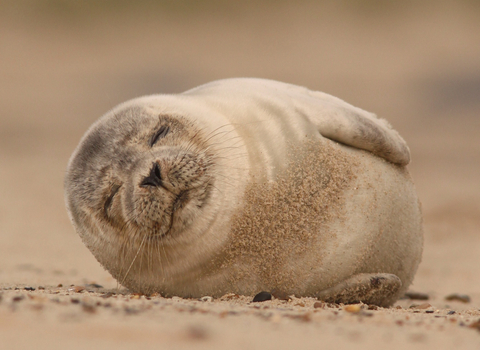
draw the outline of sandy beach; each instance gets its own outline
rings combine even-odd
[[[0,348],[5,349],[111,349],[171,349],[293,349],[343,348],[480,349],[480,45],[480,5],[473,1],[430,1],[381,5],[378,1],[312,2],[247,2],[242,5],[209,1],[195,5],[188,0],[179,5],[135,5],[101,6],[87,1],[84,6],[72,1],[0,1]],[[96,261],[74,231],[68,219],[63,200],[63,178],[68,159],[83,134],[94,121],[117,104],[131,98],[154,93],[176,93],[213,80],[230,77],[260,77],[288,82],[326,92],[389,120],[409,144],[413,162],[408,166],[423,204],[425,238],[423,259],[410,291],[421,293],[427,300],[401,299],[391,309],[324,304],[308,297],[252,303],[252,296],[227,295],[218,299],[196,300],[129,294]],[[446,300],[451,294],[459,294],[460,299]]]

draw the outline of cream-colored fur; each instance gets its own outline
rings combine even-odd
[[[113,109],[90,128],[73,154],[68,166],[65,182],[67,208],[75,228],[100,263],[120,282],[132,290],[148,293],[156,291],[168,295],[191,296],[214,295],[230,292],[253,294],[262,290],[282,289],[287,293],[313,296],[357,274],[366,273],[384,273],[399,276],[403,286],[384,303],[390,304],[403,293],[412,281],[421,258],[423,240],[421,213],[415,189],[406,169],[410,156],[405,142],[386,121],[329,95],[293,85],[261,79],[230,79],[210,83],[177,95],[154,95],[131,100]],[[157,164],[163,186],[139,186],[152,171],[152,164]],[[161,125],[169,125],[169,134],[151,146],[149,141]]]

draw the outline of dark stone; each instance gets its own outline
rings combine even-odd
[[[477,321],[470,324],[469,327],[469,328],[473,328],[479,331],[480,333],[480,319],[478,320]]]
[[[410,291],[405,293],[405,297],[412,300],[429,300],[429,295],[424,293],[414,292],[410,292]]]
[[[455,294],[451,294],[445,297],[446,300],[451,301],[459,301],[465,303],[469,303],[470,301],[470,297],[467,295],[460,294],[454,293]]]
[[[262,302],[273,299],[271,293],[263,291],[259,293],[253,298],[253,302]]]

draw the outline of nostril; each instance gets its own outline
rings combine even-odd
[[[153,181],[148,177],[147,177],[141,182],[140,186],[143,187],[147,187],[149,186],[153,187],[157,187],[158,185],[157,183]]]
[[[162,179],[161,178],[160,168],[158,164],[156,163],[154,163],[154,167],[152,168],[154,168],[153,172],[156,178],[160,183]]]
[[[149,175],[143,179],[140,185],[142,187],[148,187],[146,186],[156,187],[161,186],[162,182],[161,174],[159,165],[156,163],[154,163],[153,166],[150,171]]]

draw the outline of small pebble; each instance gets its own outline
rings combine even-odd
[[[467,295],[460,294],[454,293],[455,294],[451,294],[445,297],[445,300],[452,301],[459,301],[465,303],[469,303],[471,300],[469,296]]]
[[[204,296],[200,298],[199,301],[206,302],[211,302],[213,301],[213,297],[209,296]]]
[[[24,287],[24,290],[29,291],[35,291],[36,289],[32,287]]]
[[[67,290],[71,292],[80,293],[82,292],[86,289],[84,287],[80,286],[73,286]]]
[[[262,302],[273,299],[272,298],[272,295],[268,292],[263,291],[259,293],[253,298],[253,302]]]
[[[409,308],[423,309],[427,309],[431,307],[431,304],[427,303],[422,303],[424,304],[416,305],[415,304],[410,306]]]
[[[469,327],[469,328],[473,328],[478,330],[480,333],[480,319],[478,320],[477,321],[470,324]]]
[[[429,313],[434,313],[434,310],[427,310],[424,312]]]
[[[452,315],[456,313],[454,310],[452,310],[448,312],[447,315]]]
[[[378,310],[378,306],[374,305],[369,305],[368,308],[368,310]]]
[[[58,283],[57,288],[59,288],[63,287],[63,284],[59,284]]]
[[[88,288],[94,288],[98,289],[99,288],[103,288],[103,286],[95,283],[88,283],[90,284],[85,284],[85,287]]]
[[[362,309],[360,304],[353,304],[351,305],[347,305],[343,307],[343,311],[344,310],[350,313],[359,313]]]
[[[406,298],[413,300],[429,300],[429,295],[424,293],[414,292],[406,292],[405,295]]]
[[[14,302],[18,302],[24,299],[25,297],[22,295],[17,296],[13,297],[12,301]]]
[[[304,307],[305,307],[305,304],[300,302],[300,303],[295,304],[295,306]]]
[[[313,306],[313,307],[317,309],[318,308],[325,308],[326,304],[322,302],[315,302]]]

